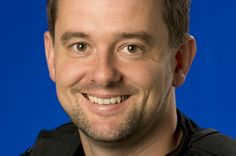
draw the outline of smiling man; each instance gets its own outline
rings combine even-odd
[[[202,155],[206,156],[221,155],[235,155],[235,142],[212,129],[200,129],[176,109],[175,88],[183,84],[188,71],[195,55],[196,47],[194,38],[188,34],[189,0],[48,0],[47,7],[49,30],[44,36],[47,62],[51,79],[55,82],[58,99],[64,109],[71,118],[73,123],[66,124],[52,131],[42,131],[33,147],[25,153],[25,155],[36,156],[73,156],[77,155],[98,156],[126,156],[130,155],[161,156],[178,156]]]

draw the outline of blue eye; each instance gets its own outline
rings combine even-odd
[[[88,49],[88,45],[86,43],[82,43],[81,41],[81,43],[77,43],[72,46],[73,49],[78,52],[83,52],[87,50]]]

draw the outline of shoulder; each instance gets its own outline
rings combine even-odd
[[[222,134],[218,131],[210,128],[204,129],[201,128],[190,119],[185,116],[185,115],[178,111],[178,124],[183,131],[184,135],[183,137],[184,137],[181,148],[181,155],[186,156],[236,156],[236,140],[233,139],[227,136]]]
[[[53,155],[68,155],[65,153],[68,153],[75,152],[80,143],[80,141],[77,127],[72,123],[68,123],[62,125],[55,129],[51,130],[41,130],[33,146],[28,149],[25,153],[21,154],[21,156],[38,156],[42,155],[46,156]]]
[[[192,137],[188,144],[190,153],[195,153],[195,155],[204,156],[235,156],[236,154],[236,140],[224,135],[213,129],[205,129],[201,130],[194,135]]]

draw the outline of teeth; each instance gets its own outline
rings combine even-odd
[[[114,104],[116,103],[116,98],[111,98],[111,103]]]
[[[118,104],[119,103],[121,102],[121,97],[120,96],[116,98]]]
[[[123,102],[125,98],[125,96],[122,96],[121,99]]]
[[[110,104],[111,102],[111,100],[109,99],[104,99],[103,102],[104,100],[104,104]]]
[[[92,102],[97,103],[98,103],[98,99],[96,97],[92,97],[94,98],[94,101],[89,100]]]
[[[122,102],[128,98],[128,96],[119,96],[105,99],[94,97],[96,96],[87,95],[87,98],[92,102],[97,104],[101,104],[102,106],[102,104],[106,105],[113,104],[117,104]]]
[[[99,98],[98,99],[98,104],[103,104],[104,102],[104,100]],[[91,102],[92,102],[92,101],[91,100]]]
[[[94,102],[94,97],[90,96],[88,97],[91,102]]]

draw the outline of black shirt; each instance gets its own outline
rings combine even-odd
[[[236,156],[236,141],[228,137],[221,134],[217,131],[213,129],[202,129],[197,126],[194,122],[186,117],[181,113],[177,110],[178,118],[178,128],[182,129],[183,133],[183,136],[179,145],[175,150],[165,156]],[[73,123],[69,123],[63,125],[56,129],[51,131],[42,130],[39,135],[34,145],[24,153],[20,156],[84,156],[83,148],[79,136],[78,129]]]

